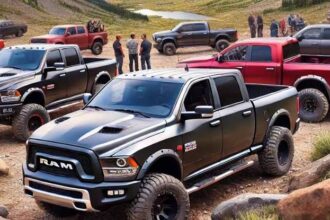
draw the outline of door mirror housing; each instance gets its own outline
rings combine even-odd
[[[217,61],[220,63],[223,63],[225,60],[223,55],[221,54],[220,53],[217,57]]]
[[[55,64],[54,62],[54,68],[57,70],[55,71],[60,71],[65,69],[65,64],[62,62],[56,62]]]
[[[211,118],[213,117],[213,113],[214,109],[212,106],[205,105],[195,106],[195,111],[182,112],[181,114],[181,118],[184,120],[196,119]]]
[[[91,99],[92,98],[92,94],[90,93],[84,93],[83,98],[83,104],[86,105]]]

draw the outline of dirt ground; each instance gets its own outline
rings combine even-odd
[[[42,211],[35,205],[34,200],[28,197],[23,194],[21,165],[25,160],[26,155],[24,143],[17,142],[14,138],[10,126],[0,126],[0,158],[4,160],[10,167],[10,176],[6,177],[0,177],[0,203],[8,207],[10,212],[9,219],[22,219],[26,220],[33,219],[49,219],[52,218]],[[271,178],[263,176],[257,165],[252,167],[207,188],[191,195],[191,219],[210,219],[211,212],[219,203],[223,201],[245,192],[262,193],[278,193],[286,184],[288,180],[288,175],[277,178]],[[294,137],[295,143],[295,154],[293,166],[289,173],[297,172],[310,163],[310,154],[312,147],[313,138],[320,133],[330,129],[330,121],[329,117],[325,122],[317,124],[302,124],[300,129]],[[174,67],[178,61],[189,57],[216,53],[208,47],[197,47],[199,48],[179,49],[177,56],[171,57],[160,55],[154,49],[152,53],[152,68]],[[109,212],[92,215],[81,215],[73,219],[122,219],[123,212],[118,209],[111,209]],[[51,115],[54,118],[72,111],[77,110],[80,106],[63,110]],[[110,44],[105,49],[101,57],[113,57],[113,53]],[[124,70],[127,71],[128,61],[127,56],[125,59]],[[91,55],[89,51],[85,51],[83,55]],[[9,45],[11,40],[8,40]]]

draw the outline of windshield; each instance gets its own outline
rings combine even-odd
[[[165,82],[146,80],[118,79],[114,79],[86,106],[106,110],[114,110],[135,113],[139,113],[144,116],[149,117],[167,117],[171,113],[183,84],[181,83]]]
[[[66,31],[66,28],[52,28],[49,32],[50,35],[64,35]]]
[[[12,68],[24,70],[35,70],[39,67],[45,53],[45,51],[41,50],[37,50],[17,49],[4,49],[0,51],[0,67],[3,68]]]

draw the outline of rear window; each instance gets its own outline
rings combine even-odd
[[[63,50],[65,57],[66,61],[66,65],[69,67],[70,66],[79,65],[80,63],[79,57],[75,49],[73,48],[65,48],[67,49],[63,49]]]
[[[217,89],[221,105],[221,107],[223,107],[236,103],[243,101],[243,99],[239,85],[235,77],[231,76],[223,76],[214,79]]]
[[[268,46],[252,46],[251,59],[252,62],[268,62],[272,61],[271,48]]]
[[[283,47],[283,60],[294,57],[300,54],[300,50],[299,43],[297,42],[295,43],[288,44],[284,46]]]

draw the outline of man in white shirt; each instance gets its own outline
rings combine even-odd
[[[138,61],[138,42],[135,38],[135,34],[133,33],[130,35],[131,37],[130,41],[129,39],[126,45],[128,49],[129,55],[129,66],[130,72],[133,72],[133,62],[135,65],[135,71],[137,71],[139,70]]]

